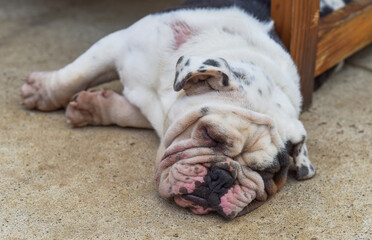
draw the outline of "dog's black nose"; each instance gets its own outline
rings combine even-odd
[[[218,205],[219,206],[221,202],[221,197],[226,194],[226,193],[232,186],[235,180],[229,172],[223,169],[219,168],[214,168],[209,171],[209,172],[205,178],[205,183],[209,184],[208,185],[209,191],[209,195],[207,198],[208,205],[219,212],[217,209],[219,209]]]
[[[204,183],[196,182],[196,188],[191,194],[187,194],[183,196],[183,198],[193,202],[198,205],[202,206],[205,208],[212,208],[219,212],[220,208],[219,206],[221,202],[220,198],[227,193],[227,192],[233,185],[235,180],[230,173],[226,170],[219,168],[215,167],[210,169],[207,174],[204,178]]]
[[[208,185],[209,189],[213,192],[218,193],[225,190],[230,188],[234,182],[233,178],[229,172],[223,169],[219,168],[214,168],[209,171],[209,172],[206,177],[205,180]]]

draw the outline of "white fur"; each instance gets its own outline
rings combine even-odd
[[[183,101],[181,97],[183,93],[173,91],[173,85],[176,62],[180,56],[189,55],[204,57],[222,57],[235,69],[240,69],[245,63],[254,63],[253,67],[244,69],[259,78],[256,85],[245,89],[248,97],[241,102],[241,107],[272,116],[283,141],[299,142],[306,132],[302,124],[298,119],[301,107],[302,98],[299,89],[299,77],[295,66],[289,54],[269,36],[268,32],[273,28],[273,22],[259,22],[239,8],[232,7],[218,10],[214,9],[181,10],[167,13],[150,15],[140,20],[128,28],[109,35],[98,42],[71,64],[53,74],[55,80],[46,88],[55,93],[62,86],[82,85],[78,88],[83,88],[87,85],[94,85],[90,80],[96,78],[95,83],[105,80],[105,76],[93,77],[109,69],[116,70],[124,86],[123,95],[133,104],[138,107],[162,139],[164,132],[164,123],[166,119],[171,122],[186,109],[196,104],[197,98],[193,100]],[[175,50],[174,43],[174,33],[171,26],[176,23],[181,23],[191,29],[191,38]],[[267,77],[272,81],[274,86],[271,93],[267,94],[268,82],[263,79]],[[262,89],[265,101],[256,97],[258,88]],[[279,110],[277,102],[282,106]]]
[[[345,2],[344,4],[343,0],[321,0],[320,3],[320,9],[324,8],[326,6],[330,7],[333,11],[335,11],[345,6]]]
[[[183,10],[175,12],[147,16],[129,28],[115,33],[107,38],[116,38],[117,45],[109,48],[118,55],[115,64],[119,70],[119,74],[125,87],[123,93],[133,104],[140,108],[142,112],[149,120],[161,138],[164,131],[163,122],[171,107],[179,94],[173,91],[172,86],[175,74],[175,63],[181,55],[193,55],[211,57],[221,57],[229,61],[241,61],[252,62],[270,77],[280,89],[276,94],[277,101],[281,102],[285,112],[279,112],[273,109],[272,102],[266,104],[251,97],[250,106],[253,110],[273,115],[281,115],[273,118],[279,119],[284,115],[288,115],[292,118],[297,118],[300,112],[301,98],[299,91],[299,78],[295,67],[288,53],[272,40],[267,33],[272,27],[272,23],[261,23],[236,8],[218,10]],[[169,26],[176,21],[184,22],[196,33],[191,40],[182,45],[179,49],[175,50],[171,48],[173,40],[173,33]],[[231,32],[235,32],[236,36],[222,32],[224,28]],[[222,11],[224,15],[223,19],[219,17]],[[286,120],[280,125],[287,125]]]

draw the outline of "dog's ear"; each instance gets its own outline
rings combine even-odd
[[[232,73],[228,64],[225,59],[219,58],[210,58],[191,56],[181,56],[177,62],[176,69],[176,74],[174,84],[174,91],[186,90],[185,91],[187,95],[192,95],[199,94],[211,91],[231,91],[237,89],[236,84],[232,81]]]

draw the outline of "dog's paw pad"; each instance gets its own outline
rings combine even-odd
[[[102,101],[107,98],[107,96],[111,94],[111,90],[101,90],[103,91],[91,92],[83,91],[77,94],[72,97],[70,102],[67,107],[66,112],[67,123],[73,127],[79,127],[89,125],[96,125],[105,124],[105,115],[104,110],[101,105]]]
[[[57,103],[53,100],[48,92],[46,85],[50,81],[51,81],[53,76],[53,72],[34,72],[29,75],[21,89],[20,95],[21,95],[23,105],[29,109],[38,109],[44,111],[48,111],[55,110],[63,106]]]

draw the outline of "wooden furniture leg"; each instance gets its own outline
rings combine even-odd
[[[314,81],[314,77],[318,29],[319,17],[319,0],[271,0],[271,16],[275,22],[275,27],[280,37],[289,51],[298,69],[301,80],[301,91],[303,98],[303,104],[302,109],[305,110],[311,106]]]

